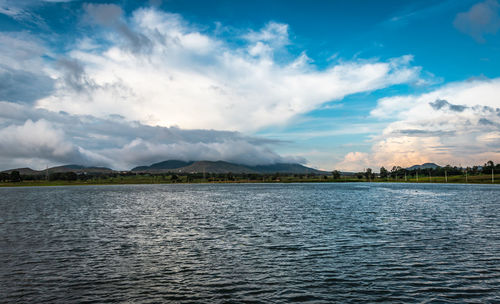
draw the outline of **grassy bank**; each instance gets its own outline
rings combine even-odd
[[[313,183],[336,182],[370,182],[385,183],[389,182],[408,183],[459,183],[482,184],[492,184],[491,175],[479,175],[464,177],[466,176],[450,176],[446,179],[445,177],[430,177],[420,176],[417,181],[415,177],[410,178],[376,178],[370,181],[366,180],[365,178],[359,179],[355,177],[342,177],[339,179],[334,179],[330,176],[319,176],[300,178],[293,176],[281,176],[278,178],[268,177],[264,177],[257,179],[250,179],[242,177],[235,177],[231,179],[214,178],[208,179],[199,178],[199,179],[188,178],[187,176],[178,176],[175,180],[170,176],[157,176],[136,175],[132,176],[125,176],[102,178],[95,178],[86,180],[66,181],[57,180],[53,181],[40,180],[36,181],[6,182],[0,182],[0,187],[46,186],[90,185],[115,185],[138,184],[153,184],[192,183]],[[494,184],[500,184],[500,174],[496,174],[494,180]]]

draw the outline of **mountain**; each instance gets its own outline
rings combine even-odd
[[[113,171],[112,169],[104,167],[89,167],[78,165],[70,164],[72,165],[66,165],[54,167],[48,169],[49,173],[63,173],[67,172],[84,173],[112,173]]]
[[[59,166],[48,168],[48,173],[63,173],[67,172],[84,173],[110,173],[114,172],[112,169],[104,167],[88,167],[77,165],[71,164],[73,165],[67,165]],[[39,171],[28,168],[19,168],[15,169],[10,169],[1,172],[8,173],[15,171],[19,171],[21,175],[41,175],[46,174],[46,170],[39,170]]]
[[[410,170],[425,169],[432,169],[439,168],[440,166],[434,163],[425,163],[421,165],[415,165],[408,168],[406,169],[412,171]]]
[[[173,173],[211,173],[222,174],[226,173],[241,174],[272,174],[276,173],[289,174],[317,174],[321,175],[330,174],[330,172],[322,171],[318,170],[294,163],[281,163],[266,165],[250,166],[222,161],[192,161],[169,160],[146,166],[137,166],[130,171],[137,173],[151,173],[155,174],[172,172]],[[114,173],[115,171],[109,168],[103,167],[88,167],[80,165],[73,164],[48,168],[48,173],[64,173],[68,172],[98,174]],[[17,170],[22,175],[42,175],[46,174],[46,170],[39,171],[28,168],[19,168],[2,171],[8,173]]]
[[[41,171],[37,171],[30,168],[17,168],[15,169],[11,169],[0,172],[3,173],[9,173],[9,174],[13,171],[17,171],[22,175],[40,175],[44,173]]]
[[[160,171],[163,170],[168,171],[172,169],[176,169],[189,166],[190,165],[194,163],[195,162],[187,162],[179,160],[166,160],[168,161],[164,161],[157,163],[155,163],[149,166],[139,166],[132,169],[130,170],[134,172],[139,171],[149,171],[156,170]]]
[[[298,174],[329,174],[329,172],[322,171],[314,169],[298,164],[281,163],[269,165],[250,166],[222,161],[206,161],[186,162],[175,160],[168,160],[163,162],[157,163],[150,166],[141,166],[133,168],[131,171],[135,172],[154,173],[164,173],[168,172],[187,173],[226,173],[243,174],[247,173],[260,174],[285,173]]]

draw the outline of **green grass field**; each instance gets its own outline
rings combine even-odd
[[[368,182],[365,178],[359,179],[355,177],[348,177],[344,176],[339,179],[333,179],[329,175],[326,179],[322,176],[303,178],[299,178],[292,176],[281,176],[278,178],[273,178],[269,176],[256,180],[252,180],[241,177],[235,177],[234,180],[218,179],[189,179],[185,176],[179,176],[177,180],[172,180],[170,176],[158,176],[134,175],[132,176],[122,176],[110,178],[95,178],[84,181],[80,180],[74,181],[44,181],[46,180],[36,181],[6,182],[0,182],[0,187],[40,186],[57,186],[80,185],[110,185],[133,184],[160,184],[183,183],[291,183],[346,182]],[[476,175],[474,176],[468,176],[467,181],[465,176],[449,176],[447,180],[443,177],[433,177],[419,176],[419,179],[413,178],[407,178],[407,181],[403,178],[376,178],[370,181],[375,182],[424,183],[460,183],[483,184],[492,184],[492,180],[491,175]],[[500,173],[494,176],[494,184],[500,184]]]

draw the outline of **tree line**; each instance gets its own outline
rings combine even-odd
[[[79,181],[83,182],[91,180],[101,179],[102,180],[118,178],[127,178],[137,179],[153,177],[159,182],[186,182],[205,181],[212,182],[235,181],[280,181],[281,178],[286,177],[290,179],[295,179],[299,180],[316,178],[327,178],[327,175],[320,175],[312,173],[304,174],[265,173],[267,174],[253,173],[233,173],[229,172],[225,173],[175,173],[171,172],[161,173],[140,173],[132,172],[92,173],[58,172],[52,172],[47,175],[40,174],[32,175],[23,175],[14,170],[10,173],[0,173],[0,182],[42,181],[46,180],[51,181]]]
[[[394,166],[390,171],[383,167],[380,168],[379,178],[394,178],[414,177],[427,175],[440,177],[449,176],[455,176],[468,174],[469,176],[488,174],[500,174],[500,164],[495,165],[493,161],[490,160],[482,166],[475,166],[463,168],[461,167],[447,165],[443,167],[440,166],[435,168],[418,168],[411,170],[403,168],[399,166]]]
[[[141,173],[129,172],[95,173],[52,172],[47,175],[40,174],[34,175],[22,175],[19,171],[15,170],[9,173],[3,172],[0,173],[0,182],[43,181],[41,180],[58,181],[85,181],[97,179],[108,179],[120,177],[122,178],[134,176],[139,177],[152,176],[159,179],[159,181],[178,182],[183,182],[206,181],[210,182],[233,181],[279,181],[285,178],[290,181],[296,180],[298,181],[311,179],[328,180],[326,179],[340,180],[348,176],[337,170],[332,171],[330,177],[313,173],[303,174],[296,174],[274,173],[270,174],[248,173],[178,173]],[[443,167],[429,168],[418,168],[412,170],[398,166],[393,166],[390,171],[383,167],[380,168],[380,173],[376,174],[371,168],[367,168],[364,172],[359,172],[349,175],[360,180],[365,179],[369,182],[378,178],[385,179],[395,179],[412,178],[428,176],[437,177],[465,175],[471,176],[489,174],[500,174],[500,164],[495,164],[490,160],[482,166],[474,166],[465,168],[447,165]]]

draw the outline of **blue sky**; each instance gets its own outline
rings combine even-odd
[[[320,169],[358,170],[396,165],[407,166],[428,161],[456,165],[482,164],[488,160],[500,161],[500,79],[499,3],[495,0],[477,1],[110,1],[23,1],[0,0],[0,116],[0,167],[6,169],[17,166],[43,167],[47,164],[79,163],[124,169],[170,158],[190,160],[223,160],[253,164],[281,162],[301,162]]]

